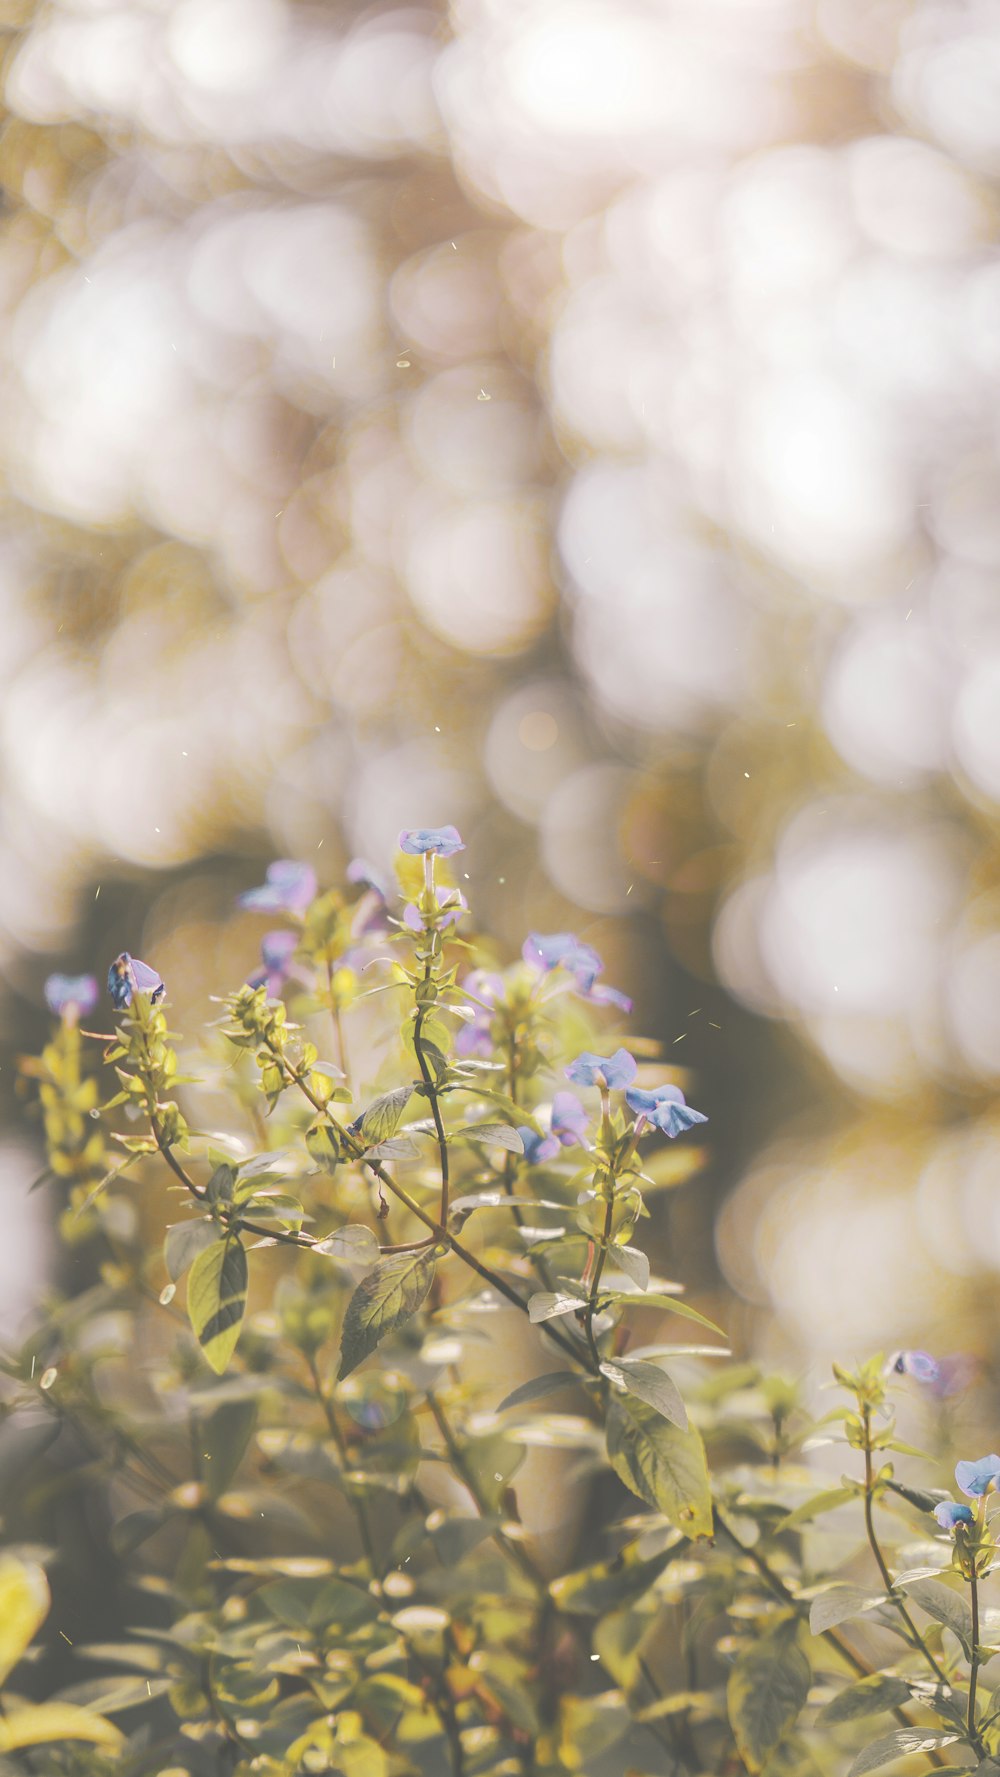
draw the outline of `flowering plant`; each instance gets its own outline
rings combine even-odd
[[[199,1051],[182,1052],[168,1024],[169,990],[154,966],[122,952],[109,972],[114,1028],[93,1033],[94,983],[61,976],[47,995],[57,1024],[42,1056],[23,1065],[40,1103],[61,1231],[90,1277],[52,1303],[4,1363],[3,1410],[13,1445],[30,1453],[0,1563],[0,1770],[72,1777],[293,1777],[312,1771],[361,1777],[548,1777],[577,1772],[833,1774],[879,1712],[896,1720],[853,1760],[854,1777],[910,1750],[988,1766],[1000,1742],[1000,1712],[979,1705],[993,1626],[980,1618],[978,1586],[996,1563],[989,1512],[1000,1457],[959,1463],[956,1482],[970,1504],[896,1480],[889,1390],[898,1377],[937,1403],[938,1362],[924,1352],[837,1373],[851,1403],[837,1412],[855,1471],[819,1492],[802,1453],[816,1429],[792,1387],[731,1358],[716,1324],[652,1267],[638,1237],[659,1191],[698,1169],[690,1131],[705,1120],[675,1084],[589,1020],[625,1014],[625,996],[596,990],[602,959],[572,933],[534,934],[508,967],[469,932],[470,912],[446,869],[463,842],[450,827],[402,834],[399,901],[367,865],[352,866],[345,889],[319,890],[312,872],[282,859],[240,900],[248,914],[283,915]],[[60,1588],[49,1591],[52,1492],[79,1501],[108,1581],[110,1634],[64,1632]],[[587,1548],[568,1553],[531,1527],[545,1512],[527,1455],[558,1478],[566,1520],[587,1523]],[[855,1514],[865,1528],[868,1572],[832,1576],[825,1521]],[[894,1573],[878,1519],[901,1513],[919,1566]],[[677,1319],[695,1328],[690,1341],[663,1338]]]

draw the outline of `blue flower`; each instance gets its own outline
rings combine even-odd
[[[955,1478],[959,1489],[969,1497],[979,1498],[995,1487],[1000,1480],[1000,1455],[990,1454],[976,1461],[968,1462],[960,1462],[956,1465]]]
[[[649,1090],[633,1087],[626,1092],[626,1102],[635,1113],[638,1120],[643,1118],[673,1139],[696,1124],[707,1122],[707,1117],[686,1104],[683,1093],[676,1086],[665,1084]]]
[[[292,958],[299,942],[298,933],[282,930],[267,933],[261,941],[261,951],[263,966],[248,978],[248,984],[255,988],[266,985],[268,998],[278,998],[292,971]]]
[[[597,984],[596,977],[605,967],[598,953],[571,933],[538,934],[530,932],[522,947],[522,958],[547,974],[560,967],[574,977],[576,992],[594,1004],[615,1004],[625,1012],[631,1011],[632,1001],[617,989],[605,984]]]
[[[93,975],[83,975],[75,977],[55,973],[48,976],[44,985],[44,992],[47,1005],[53,1015],[63,1017],[69,1022],[75,1022],[79,1017],[88,1015],[96,1006],[99,992],[97,980]]]
[[[939,1525],[945,1530],[954,1530],[959,1523],[974,1523],[974,1516],[971,1508],[964,1504],[951,1501],[942,1501],[934,1507],[934,1515]]]
[[[446,858],[465,848],[459,833],[452,824],[441,828],[411,829],[402,831],[399,836],[399,846],[402,851],[411,855],[419,855],[434,853]]]
[[[898,1374],[906,1374],[923,1383],[937,1383],[940,1379],[941,1373],[939,1363],[926,1352],[921,1350],[899,1352],[891,1362],[891,1371]]]
[[[583,1052],[565,1070],[567,1077],[577,1085],[596,1085],[608,1088],[618,1088],[628,1086],[637,1073],[637,1064],[633,1056],[623,1048],[619,1048],[613,1056],[607,1058],[588,1052]]]
[[[380,897],[382,901],[388,900],[389,888],[387,879],[364,859],[355,858],[347,865],[346,876],[347,881],[353,884],[360,884]]]
[[[462,1023],[455,1036],[455,1051],[459,1056],[489,1058],[492,1054],[492,1037],[491,1032],[495,1004],[504,997],[505,989],[503,978],[498,974],[479,969],[470,972],[461,983],[462,988],[475,1001],[483,1002],[473,1006],[474,1017]]]
[[[518,1126],[517,1131],[522,1140],[524,1157],[530,1164],[538,1164],[555,1156],[559,1151],[560,1142],[554,1134],[546,1136],[538,1134],[527,1126]]]
[[[554,1094],[551,1117],[551,1129],[561,1146],[586,1145],[586,1133],[589,1123],[588,1112],[573,1093],[561,1091]]]
[[[316,875],[311,867],[293,860],[276,860],[267,867],[265,884],[242,893],[236,902],[239,906],[257,911],[301,913],[307,908],[315,897],[317,889]]]
[[[114,1005],[118,1010],[130,1006],[134,993],[148,994],[151,1004],[155,1004],[165,995],[165,985],[158,973],[145,963],[123,951],[111,965],[108,976],[108,990]]]

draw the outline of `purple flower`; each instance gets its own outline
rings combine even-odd
[[[311,867],[293,860],[276,860],[267,867],[265,884],[242,893],[237,899],[238,906],[258,911],[302,913],[315,897],[317,889],[316,875]]]
[[[449,926],[455,924],[467,908],[467,902],[463,894],[456,889],[439,887],[435,891],[439,913],[438,925],[440,929],[445,929]],[[411,902],[406,905],[402,916],[404,925],[411,931],[418,933],[424,929],[424,918],[416,904]]]
[[[99,993],[97,979],[91,975],[83,975],[72,977],[58,973],[47,976],[44,986],[45,1000],[52,1015],[64,1017],[67,1022],[75,1023],[79,1017],[88,1015],[96,1006]]]
[[[959,1489],[969,1497],[980,1498],[1000,1482],[1000,1455],[991,1454],[972,1462],[960,1462],[956,1465],[955,1478]]]
[[[522,947],[523,959],[546,973],[561,968],[574,977],[577,993],[594,1004],[614,1004],[626,1012],[631,1011],[632,1001],[617,989],[605,984],[597,984],[596,978],[603,968],[603,961],[595,950],[571,933],[542,934],[530,932]]]
[[[954,1530],[959,1523],[974,1523],[974,1516],[971,1508],[964,1504],[951,1501],[942,1501],[934,1507],[934,1515],[939,1525],[945,1530]]]
[[[561,1091],[554,1095],[551,1117],[551,1131],[562,1146],[579,1145],[586,1146],[586,1133],[589,1122],[588,1112],[573,1093]]]
[[[707,1122],[707,1117],[686,1104],[683,1093],[676,1086],[665,1084],[649,1090],[633,1087],[626,1092],[626,1102],[636,1114],[637,1120],[643,1118],[673,1139],[696,1124]]]
[[[607,1058],[588,1052],[583,1052],[565,1070],[567,1077],[577,1085],[596,1085],[610,1089],[628,1086],[637,1074],[637,1064],[633,1056],[623,1048],[619,1048],[613,1056]]]
[[[157,972],[145,963],[123,951],[110,965],[108,977],[108,990],[114,1006],[119,1010],[130,1006],[134,993],[146,994],[154,1005],[165,995],[165,984]]]
[[[517,1131],[522,1140],[524,1157],[530,1164],[538,1164],[554,1157],[559,1152],[560,1142],[554,1134],[540,1135],[527,1126],[518,1126]]]
[[[421,855],[433,853],[446,858],[465,848],[458,831],[452,824],[441,828],[415,829],[404,830],[400,833],[398,842],[401,850],[411,855]]]
[[[892,1373],[909,1375],[919,1381],[926,1383],[937,1383],[940,1378],[940,1367],[937,1361],[926,1352],[921,1350],[899,1352],[890,1362],[890,1368]]]
[[[504,997],[505,988],[502,976],[483,970],[474,970],[467,975],[461,985],[474,1001],[484,1002],[473,1006],[474,1017],[461,1025],[455,1037],[455,1051],[458,1056],[488,1058],[492,1052],[491,1030],[495,1004]]]
[[[359,884],[372,891],[384,901],[388,900],[389,886],[386,878],[365,860],[360,858],[355,858],[347,865],[346,876],[347,881],[353,884]]]
[[[281,930],[267,933],[261,941],[261,951],[263,966],[248,978],[248,984],[255,988],[266,985],[268,998],[278,998],[292,971],[292,958],[298,946],[298,935],[294,932]]]
[[[537,1164],[550,1159],[557,1155],[562,1147],[578,1144],[586,1146],[585,1132],[589,1120],[586,1110],[574,1094],[564,1091],[556,1094],[552,1104],[549,1135],[539,1135],[526,1126],[519,1126],[518,1131],[522,1139],[525,1157],[530,1164]]]

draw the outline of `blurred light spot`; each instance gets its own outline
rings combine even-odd
[[[800,568],[840,573],[855,569],[902,544],[911,530],[912,498],[890,425],[878,408],[828,375],[818,371],[772,378],[754,388],[744,412],[739,443],[738,507],[746,528],[765,550]]]
[[[465,366],[440,373],[421,388],[404,419],[411,449],[426,470],[460,493],[498,493],[520,487],[539,470],[538,419],[527,399],[527,389],[508,374]],[[486,376],[492,394],[486,404],[478,399]]]
[[[281,49],[286,19],[285,7],[276,0],[181,0],[170,15],[167,42],[183,76],[200,86],[224,93],[256,86],[271,69]]]
[[[964,1058],[972,1070],[983,1079],[992,1079],[1000,1075],[1000,933],[992,933],[967,946],[956,957],[949,970],[946,991],[954,1035]]]
[[[846,154],[851,191],[860,225],[872,239],[900,254],[939,256],[958,253],[974,245],[986,229],[987,217],[983,201],[964,170],[926,143],[904,137],[880,135],[853,143]]]
[[[537,753],[549,750],[556,742],[559,732],[558,724],[552,715],[545,711],[532,711],[523,717],[518,725],[518,738],[529,751]]]
[[[449,643],[470,653],[486,655],[518,651],[528,645],[548,619],[552,597],[548,573],[548,555],[543,508],[533,499],[454,501],[431,496],[415,511],[412,531],[406,541],[405,580],[410,597],[425,622]]]
[[[536,680],[517,689],[499,704],[489,725],[484,746],[484,763],[494,790],[506,807],[524,821],[538,820],[549,796],[568,775],[584,761],[585,749],[579,708],[571,686],[557,680]]]
[[[953,740],[959,762],[975,784],[996,802],[1000,801],[1000,652],[990,651],[978,664],[972,665],[963,684],[956,704]]]
[[[479,787],[471,771],[446,763],[439,743],[432,739],[415,741],[374,753],[360,760],[346,788],[344,820],[353,853],[387,865],[396,857],[398,833],[405,827],[455,824],[469,841],[465,823],[480,801]]]
[[[625,910],[630,878],[620,852],[618,838],[625,815],[626,802],[633,776],[624,768],[610,764],[594,764],[577,769],[560,784],[546,804],[542,818],[541,837],[544,862],[554,885],[569,899],[590,910],[607,913]]]
[[[498,344],[499,286],[495,262],[496,247],[491,237],[464,236],[460,254],[449,240],[406,261],[395,275],[390,290],[391,307],[401,333],[423,352],[450,359],[480,356],[494,351]]]
[[[867,776],[886,785],[908,786],[944,766],[947,758],[953,672],[949,665],[944,640],[933,626],[915,614],[908,620],[900,610],[856,618],[831,664],[823,694],[823,714],[828,733],[844,759]]]

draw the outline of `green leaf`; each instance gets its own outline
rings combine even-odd
[[[463,1136],[470,1140],[489,1145],[498,1146],[516,1154],[521,1154],[525,1151],[523,1141],[516,1128],[504,1123],[493,1123],[462,1126],[455,1133]]]
[[[188,1281],[187,1302],[189,1320],[209,1365],[219,1374],[225,1370],[237,1344],[247,1299],[248,1272],[245,1252],[238,1238],[226,1237],[198,1254],[193,1263]]]
[[[806,1700],[811,1678],[809,1662],[787,1627],[749,1646],[739,1657],[729,1676],[727,1687],[727,1701],[729,1716],[740,1753],[750,1773],[760,1772],[767,1758],[794,1723]]]
[[[228,1162],[223,1162],[214,1171],[207,1184],[208,1201],[213,1204],[232,1202],[236,1180],[236,1168]]]
[[[817,1723],[832,1724],[850,1721],[896,1707],[911,1700],[910,1688],[903,1680],[881,1674],[875,1674],[846,1687],[829,1703],[822,1708],[817,1716]]]
[[[960,1737],[957,1733],[921,1728],[900,1728],[872,1743],[858,1755],[849,1769],[848,1777],[861,1777],[880,1766],[907,1755],[931,1751],[957,1741]]]
[[[674,1557],[674,1549],[670,1548],[649,1559],[640,1558],[638,1542],[633,1542],[609,1560],[565,1575],[551,1582],[549,1590],[558,1608],[566,1613],[580,1615],[601,1615],[621,1608],[646,1592]]]
[[[665,1418],[683,1430],[687,1428],[688,1418],[682,1397],[672,1379],[655,1364],[627,1359],[619,1359],[612,1363],[601,1363],[600,1370],[616,1387],[620,1387],[651,1406]]]
[[[811,1603],[809,1624],[812,1635],[819,1635],[851,1618],[868,1612],[885,1603],[885,1593],[873,1594],[862,1588],[852,1585],[840,1584],[818,1595]]]
[[[609,1258],[616,1262],[620,1268],[637,1286],[640,1291],[646,1292],[650,1278],[650,1265],[648,1257],[641,1249],[628,1245],[614,1245],[609,1248]]]
[[[821,1515],[857,1498],[856,1489],[846,1486],[821,1492],[791,1511],[782,1519],[776,1528],[783,1532],[795,1529]]]
[[[0,1684],[18,1663],[47,1614],[50,1603],[50,1594],[44,1571],[35,1563],[21,1561],[5,1556],[0,1561]]]
[[[503,1399],[495,1409],[497,1413],[533,1402],[560,1388],[579,1382],[580,1378],[576,1372],[568,1370],[548,1373],[535,1377],[517,1387]]]
[[[215,1501],[225,1492],[238,1468],[255,1429],[257,1417],[257,1400],[244,1398],[222,1401],[205,1420],[198,1422],[192,1435],[197,1437],[196,1449],[201,1465],[201,1474],[210,1498]]]
[[[656,1291],[639,1292],[607,1291],[601,1290],[601,1303],[612,1302],[619,1306],[660,1307],[683,1318],[690,1319],[723,1337],[726,1333],[712,1321],[675,1296]]]
[[[383,1260],[360,1281],[348,1305],[343,1324],[339,1378],[344,1379],[374,1350],[385,1336],[409,1319],[419,1308],[427,1295],[434,1277],[436,1260],[428,1251],[418,1253],[394,1255]]]
[[[180,1278],[199,1252],[216,1242],[219,1236],[218,1225],[210,1216],[190,1219],[167,1227],[164,1240],[164,1261],[170,1279],[175,1282]]]
[[[609,1403],[606,1433],[609,1460],[617,1475],[636,1495],[667,1516],[687,1537],[711,1536],[713,1525],[711,1496],[704,1447],[699,1433],[693,1426],[683,1430],[666,1420],[654,1407],[630,1396],[615,1396]]]
[[[119,1730],[101,1716],[70,1704],[52,1702],[15,1709],[0,1720],[0,1753],[66,1739],[83,1740],[115,1749],[124,1742]]]
[[[362,1115],[356,1131],[358,1138],[366,1148],[376,1145],[392,1136],[398,1127],[412,1094],[412,1087],[402,1087],[389,1092],[376,1099]]]
[[[348,1270],[369,1269],[378,1258],[378,1240],[370,1228],[361,1224],[348,1224],[316,1243],[314,1252],[330,1258]]]
[[[972,1634],[972,1618],[969,1604],[963,1596],[942,1582],[934,1579],[924,1578],[906,1587],[907,1597],[917,1603],[922,1610],[939,1622],[952,1629],[965,1646],[967,1651],[971,1648]]]
[[[306,1150],[317,1167],[331,1173],[336,1172],[343,1157],[343,1145],[338,1129],[326,1120],[318,1120],[307,1129],[305,1136]]]
[[[586,1295],[563,1290],[554,1292],[535,1292],[528,1300],[527,1304],[529,1319],[532,1324],[537,1324],[579,1309],[586,1306],[587,1299]]]

